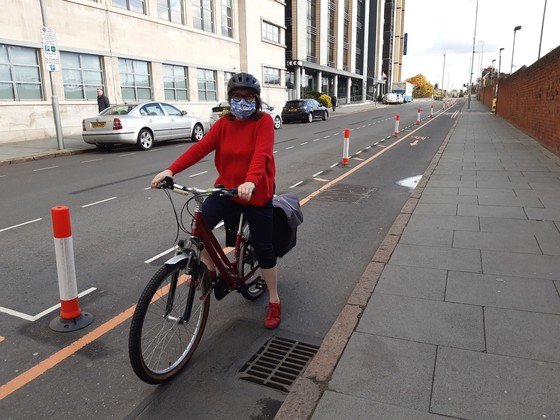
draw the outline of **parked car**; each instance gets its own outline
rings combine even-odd
[[[126,103],[109,107],[95,117],[84,119],[82,123],[82,139],[89,144],[95,144],[99,150],[109,150],[116,144],[136,144],[139,150],[148,150],[157,142],[174,139],[189,138],[193,141],[199,141],[204,135],[204,122],[199,118],[187,115],[187,111],[181,111],[173,105],[161,102],[145,102],[141,103]]]
[[[403,104],[404,102],[404,96],[402,94],[398,94],[397,92],[397,104]]]
[[[212,108],[210,117],[209,122],[210,127],[226,112],[231,108],[229,102],[225,101]],[[281,128],[282,124],[282,118],[280,113],[272,106],[266,103],[261,101],[262,111],[268,113],[273,118],[274,124],[274,128],[277,129]]]
[[[398,104],[398,95],[395,93],[386,93],[383,98],[383,103],[386,104]]]
[[[282,119],[285,123],[297,121],[300,122],[306,122],[310,123],[317,119],[328,120],[328,109],[323,105],[314,99],[297,99],[287,101],[282,111]]]

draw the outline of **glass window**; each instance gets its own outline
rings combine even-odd
[[[224,72],[224,91],[226,94],[226,98],[227,96],[227,87],[228,83],[231,78],[236,73],[230,72]]]
[[[213,12],[214,0],[192,0],[193,22],[193,27],[209,32],[214,32],[214,23]]]
[[[214,71],[202,69],[197,69],[197,75],[198,97],[199,101],[217,101],[216,82],[216,72]]]
[[[222,0],[222,19],[221,21],[222,35],[233,39],[233,15],[232,0]]]
[[[263,39],[277,43],[280,43],[280,27],[277,26],[270,23],[266,22],[263,21],[262,28],[262,35]]]
[[[145,0],[112,0],[112,5],[115,7],[121,8],[135,12],[145,14]]]
[[[101,60],[99,56],[66,52],[61,52],[61,62],[64,90],[64,96],[66,100],[96,100],[98,87],[103,87],[103,74]]]
[[[36,49],[0,44],[0,100],[43,100],[41,75],[37,53]]]
[[[151,100],[151,89],[149,67],[147,62],[125,59],[119,59],[119,66],[121,81],[121,92],[123,100]]]
[[[268,67],[264,67],[264,84],[271,85],[280,85],[280,71],[281,70]]]
[[[163,65],[164,91],[166,100],[181,100],[185,101],[188,100],[188,86],[187,69],[186,67],[169,65]]]
[[[167,115],[172,116],[182,116],[182,112],[180,110],[173,106],[169,104],[165,103],[161,103],[162,106],[167,114]]]
[[[159,0],[157,5],[158,9],[158,18],[166,20],[176,23],[181,24],[183,23],[183,8],[181,0]]]

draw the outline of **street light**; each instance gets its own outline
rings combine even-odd
[[[496,100],[495,115],[497,115],[498,103],[498,88],[500,80],[501,66],[501,54],[504,49],[503,47],[499,49],[499,57],[498,74],[498,78],[496,83],[495,94]]]
[[[510,74],[512,73],[513,69],[513,62],[514,56],[515,42],[516,32],[522,28],[521,26],[516,26],[514,29],[513,45],[512,50],[512,56],[511,61]]]
[[[541,30],[540,38],[538,55],[538,59],[540,59],[541,51],[542,38],[544,27],[546,10],[547,2],[547,0],[545,0],[543,12],[543,16]]]
[[[478,12],[478,0],[477,0],[476,4],[475,17],[474,27],[473,44],[472,56],[470,64],[470,68],[469,81],[468,92],[467,109],[470,109],[471,98],[472,82],[474,60],[476,37],[477,22]]]

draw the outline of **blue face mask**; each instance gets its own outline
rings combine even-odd
[[[256,110],[256,102],[250,102],[243,99],[236,101],[232,99],[230,103],[230,111],[237,119],[242,120],[249,118]]]

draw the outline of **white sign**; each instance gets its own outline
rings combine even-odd
[[[55,29],[51,27],[41,26],[41,35],[42,39],[44,63],[48,71],[60,71],[60,59],[58,50],[56,42],[56,38]]]

